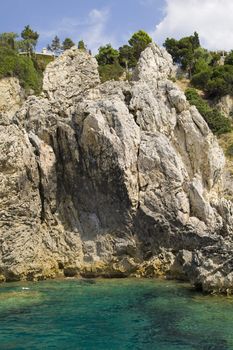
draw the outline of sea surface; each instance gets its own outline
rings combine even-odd
[[[179,350],[190,349],[205,350],[220,350],[233,349],[233,298],[227,297],[205,296],[193,290],[189,285],[170,281],[135,279],[107,279],[83,280],[72,279],[61,281],[47,281],[35,283],[13,283],[0,285],[0,349],[44,349],[121,350],[127,349],[138,350]]]

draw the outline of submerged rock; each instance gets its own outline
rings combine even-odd
[[[131,82],[108,82],[100,84],[96,61],[87,53],[73,48],[48,65],[44,78],[43,93],[40,97],[30,96],[8,125],[0,127],[1,138],[0,173],[1,194],[0,199],[0,274],[8,280],[23,279],[38,279],[60,275],[73,276],[78,274],[84,276],[152,276],[165,275],[188,279],[205,290],[233,291],[230,263],[231,239],[233,228],[233,204],[223,198],[224,155],[216,139],[195,107],[191,107],[178,87],[169,80],[174,71],[171,58],[166,51],[152,43],[142,54]]]

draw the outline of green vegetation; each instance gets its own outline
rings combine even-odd
[[[118,60],[119,54],[120,53],[116,50],[112,48],[111,44],[107,44],[106,46],[102,46],[99,48],[99,52],[96,56],[97,61],[100,66],[109,65],[111,65]]]
[[[80,40],[78,43],[78,49],[82,50],[86,50],[86,46],[83,40]]]
[[[75,45],[71,38],[65,38],[62,43],[57,35],[55,36],[50,45],[46,48],[53,53],[53,55],[39,54],[34,52],[40,35],[28,25],[25,26],[20,35],[12,32],[0,34],[0,79],[6,77],[17,77],[21,85],[28,94],[40,94],[42,87],[42,81],[43,73],[48,63],[54,60],[54,56],[58,56],[59,54]],[[78,48],[81,50],[86,50],[85,43],[81,40],[78,44]],[[113,71],[114,76],[121,73],[118,73]]]
[[[198,34],[195,32],[193,36],[185,37],[179,40],[176,40],[172,38],[167,38],[164,45],[168,52],[172,55],[174,62],[178,64],[186,75],[190,78],[192,86],[203,91],[208,99],[218,99],[228,94],[233,96],[233,51],[230,52],[224,60],[220,53],[211,52],[201,47]]]
[[[62,44],[62,47],[64,51],[69,49],[75,45],[73,41],[71,40],[73,39],[67,38],[66,37]]]
[[[104,82],[110,80],[119,80],[119,76],[120,78],[124,73],[125,72],[123,68],[121,66],[118,61],[117,61],[112,64],[100,65],[98,70],[101,78],[101,81]]]
[[[38,54],[34,55],[31,57],[35,67],[38,72],[43,73],[46,67],[50,62],[54,61],[54,57],[52,56],[40,54],[36,53]]]
[[[42,74],[43,66],[39,67],[39,64],[34,56],[33,51],[37,42],[39,36],[38,33],[33,31],[30,26],[26,26],[21,34],[21,39],[17,40],[18,36],[16,33],[4,33],[0,34],[0,78],[9,77],[17,77],[21,85],[25,90],[27,92],[31,92],[32,89],[35,94],[40,93],[42,84]],[[26,55],[19,54],[23,51],[26,51]]]
[[[186,96],[191,105],[197,106],[196,107],[202,116],[203,116],[210,128],[213,132],[214,133],[218,135],[229,132],[232,130],[232,124],[230,120],[220,113],[217,109],[213,108],[211,108],[207,102],[200,96],[194,88],[190,88],[186,90]]]
[[[172,56],[174,61],[180,68],[181,72],[180,74],[186,77],[183,89],[188,86],[193,87],[186,90],[186,95],[191,104],[195,105],[206,121],[213,132],[218,135],[232,131],[231,121],[228,119],[216,109],[211,107],[216,100],[228,94],[233,96],[233,49],[228,55],[218,52],[211,52],[201,47],[198,32],[194,34],[177,40],[173,38],[167,38],[164,45],[167,50]],[[39,94],[41,90],[43,73],[48,63],[55,59],[53,56],[34,53],[39,36],[40,35],[27,24],[22,31],[20,36],[13,32],[0,34],[0,78],[9,77],[17,77],[24,88],[26,92]],[[118,49],[113,48],[111,44],[100,47],[96,56],[98,62],[100,75],[102,82],[113,79],[113,80],[128,79],[136,65],[141,53],[152,41],[149,35],[143,30],[139,30],[138,32],[134,33],[127,43],[123,45]],[[74,44],[73,40],[67,36],[62,43],[57,34],[47,48],[56,56],[62,52],[71,48]],[[79,50],[88,50],[83,40],[79,40],[78,45]],[[200,95],[195,89],[202,90]]]
[[[141,57],[140,56],[141,52],[145,50],[146,48],[152,41],[151,37],[144,31],[142,30],[137,31],[139,32],[134,33],[128,42],[129,42],[132,52],[133,57],[137,60]]]
[[[225,60],[225,64],[228,65],[232,65],[233,67],[233,49],[227,56]]]
[[[53,53],[55,55],[53,56],[58,56],[64,51],[69,49],[75,45],[75,44],[72,39],[68,37],[63,40],[62,44],[60,38],[56,35],[50,44],[47,45],[47,50]],[[86,50],[85,42],[82,40],[78,42],[78,48],[81,50]]]
[[[174,38],[167,38],[164,44],[164,45],[166,49],[172,56],[175,63],[179,64],[182,68],[184,70],[188,72],[189,76],[190,77],[191,77],[194,66],[196,62],[195,57],[195,50],[199,48],[200,48],[200,43],[198,34],[195,32],[193,36],[185,37],[179,40],[175,40]]]
[[[39,34],[31,29],[29,25],[27,25],[23,30],[21,33],[21,36],[23,40],[21,40],[20,45],[21,45],[21,49],[25,51],[29,54],[33,54],[32,53],[35,49],[39,36]]]
[[[96,56],[99,66],[99,70],[100,76],[102,81],[111,80],[119,80],[125,72],[126,77],[130,76],[129,70],[135,67],[142,51],[153,41],[148,34],[142,30],[137,31],[139,32],[134,33],[128,41],[129,45],[124,45],[117,50],[112,47],[111,44],[108,44],[99,48],[99,52]]]
[[[47,50],[53,52],[54,55],[57,56],[61,53],[62,49],[62,47],[59,37],[56,35],[52,41],[51,44],[47,45]]]
[[[206,121],[213,132],[219,135],[231,131],[232,127],[230,119],[228,119],[216,109],[210,107],[222,97],[226,95],[229,95],[233,96],[233,50],[226,56],[226,52],[211,52],[201,47],[198,34],[195,31],[194,35],[177,40],[173,38],[167,38],[164,45],[167,50],[172,56],[174,61],[180,68],[179,76],[183,77],[181,71],[184,77],[189,78],[189,84],[192,88],[186,90],[186,95],[191,104],[195,105]],[[205,98],[201,97],[194,88],[200,89]]]
[[[211,67],[193,76],[191,82],[193,86],[198,88],[202,88],[208,98],[212,99],[215,98],[219,98],[226,95],[233,95],[233,65],[227,65],[225,64],[221,66],[216,66],[211,69]]]
[[[0,48],[0,63],[1,61],[0,70],[0,78],[9,77],[17,77],[22,87],[28,92],[32,89],[36,95],[41,91],[42,78],[42,74],[38,71],[37,71],[35,67],[32,59],[28,56],[21,56],[17,54],[14,50],[7,48]]]
[[[4,33],[0,34],[0,78],[9,77],[17,77],[22,87],[25,89],[26,93],[30,93],[38,94],[41,92],[42,84],[42,78],[43,72],[46,66],[53,58],[45,55],[36,55],[34,52],[39,36],[37,32],[32,30],[28,24],[21,32],[21,37],[15,33]]]

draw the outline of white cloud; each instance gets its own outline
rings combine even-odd
[[[222,49],[229,50],[233,49],[233,22],[232,18],[233,10],[233,0],[166,0],[165,13],[164,17],[151,34],[155,41],[161,44],[164,42],[167,37],[181,38],[181,37],[193,34],[194,30],[198,32],[201,40],[202,46],[213,50]]]
[[[97,9],[92,9],[89,13],[85,19],[75,18],[70,18],[66,17],[62,19],[59,23],[55,23],[52,25],[52,29],[46,31],[44,30],[40,30],[40,37],[44,43],[47,39],[47,42],[51,41],[54,37],[56,35],[62,39],[66,37],[70,37],[76,42],[82,39],[87,45],[89,49],[96,53],[99,47],[106,44],[111,42],[114,45],[116,41],[113,35],[108,34],[107,27],[108,21],[110,17],[110,10],[106,8],[101,10]]]
[[[104,45],[110,43],[114,46],[116,43],[114,36],[107,33],[107,25],[110,15],[110,13],[108,9],[100,10],[94,9],[89,13],[88,18],[88,24],[84,31],[82,32],[81,36],[95,54],[101,45]]]

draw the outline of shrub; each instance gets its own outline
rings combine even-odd
[[[206,82],[209,81],[209,80],[211,76],[211,71],[208,69],[204,71],[202,71],[194,75],[193,76],[191,80],[191,84],[195,87],[201,89],[205,89],[206,85]]]
[[[0,51],[0,78],[1,78],[14,75],[14,71],[15,65],[17,58],[15,51],[9,48],[2,48],[1,46]]]
[[[232,130],[232,125],[230,120],[228,119],[221,113],[216,109],[211,108],[205,100],[200,96],[198,94],[196,90],[192,88],[190,88],[186,90],[186,96],[191,105],[195,105],[199,112],[203,117],[212,131],[214,133],[218,135],[229,132]]]
[[[213,71],[211,76],[206,85],[205,90],[209,98],[221,97],[228,94],[232,95],[233,93],[233,66],[229,65],[225,65],[223,66],[218,66],[213,68]]]
[[[233,49],[227,56],[225,60],[225,64],[228,65],[233,65]]]
[[[54,56],[48,56],[40,54],[37,54],[32,56],[33,63],[37,71],[43,73],[45,69],[48,64],[53,61],[54,61]]]
[[[11,49],[0,47],[0,78],[8,77],[10,76],[18,78],[21,85],[27,92],[32,88],[36,94],[40,94],[42,83],[42,74],[36,70],[32,60],[30,57],[17,54],[17,52]]]
[[[120,76],[121,77],[125,70],[121,67],[118,61],[117,60],[114,64],[100,65],[99,68],[98,68],[101,80],[103,82],[110,80],[119,80]]]
[[[33,62],[31,58],[26,56],[20,56],[22,57],[17,57],[14,74],[17,76],[22,86],[26,91],[27,93],[30,89],[34,90],[34,94],[39,94],[41,90],[42,82],[42,74],[39,73],[35,68]]]
[[[223,66],[209,67],[209,69],[204,70],[196,74],[192,78],[191,83],[194,87],[202,89],[206,94],[210,98],[219,98],[228,94],[233,95],[233,66],[227,65]]]

